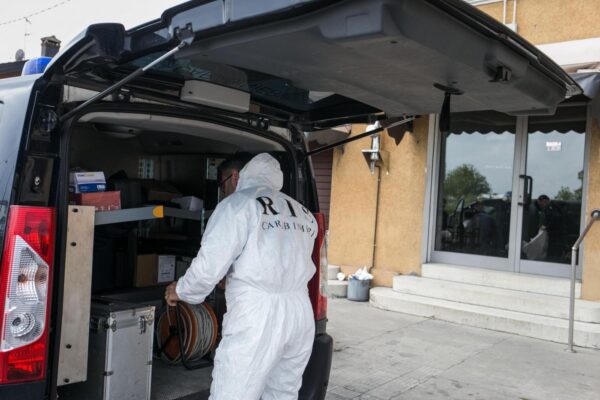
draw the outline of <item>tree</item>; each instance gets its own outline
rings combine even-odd
[[[453,203],[461,197],[465,198],[465,206],[476,200],[479,196],[491,193],[491,188],[486,178],[471,164],[463,164],[448,172],[444,182],[444,197],[448,198],[449,202]]]
[[[567,201],[574,200],[575,198],[575,192],[571,191],[569,187],[565,186],[561,186],[556,196],[556,200]]]
[[[580,182],[580,187],[574,190],[571,190],[570,187],[565,186],[561,186],[555,198],[562,201],[582,201],[583,177],[583,170],[579,170],[577,177]]]
[[[582,189],[581,187],[572,191],[570,188],[571,187],[561,186],[556,196],[556,200],[567,201],[581,201],[582,199]]]

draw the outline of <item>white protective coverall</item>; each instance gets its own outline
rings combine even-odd
[[[226,297],[227,311],[223,321],[222,339],[215,356],[210,400],[278,400],[297,399],[303,373],[310,356],[314,339],[314,318],[306,284],[316,271],[311,256],[318,228],[314,216],[298,202],[281,192],[283,177],[278,161],[267,153],[256,155],[240,172],[240,178],[235,192],[219,203],[209,221],[197,256],[186,273],[177,283],[176,291],[181,300],[192,304],[201,303],[223,277],[227,275]]]

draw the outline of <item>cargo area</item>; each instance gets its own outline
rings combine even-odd
[[[226,311],[224,283],[218,285],[203,305],[169,308],[163,300],[166,286],[184,274],[198,251],[207,222],[220,199],[218,167],[222,161],[243,151],[246,157],[267,151],[280,161],[284,175],[284,192],[295,195],[293,160],[286,145],[286,131],[265,135],[200,120],[140,113],[108,112],[93,112],[82,117],[71,130],[69,149],[69,203],[63,215],[67,223],[63,292],[62,324],[58,365],[57,391],[60,399],[116,399],[191,400],[208,398],[214,352],[219,341],[223,315]]]

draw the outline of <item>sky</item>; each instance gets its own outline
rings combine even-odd
[[[127,29],[160,17],[164,10],[185,1],[181,0],[108,0],[95,1],[85,0],[23,0],[19,1],[1,0],[0,27],[0,63],[14,61],[18,49],[24,49],[26,58],[39,57],[41,49],[39,40],[43,37],[54,35],[65,45],[80,32],[90,24],[104,22],[115,22],[122,23]],[[27,17],[28,22],[22,17]]]

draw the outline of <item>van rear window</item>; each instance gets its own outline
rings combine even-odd
[[[316,102],[320,101],[324,97],[312,95],[310,91],[296,87],[288,80],[257,72],[226,65],[190,58],[170,58],[155,66],[149,73],[156,73],[172,79],[185,80],[202,80],[248,92],[255,97],[282,103],[293,109],[307,111],[311,109]],[[145,66],[164,53],[154,53],[133,61],[126,65],[137,68]],[[334,93],[326,93],[327,97]]]
[[[330,92],[313,91],[295,86],[290,80],[254,71],[228,65],[203,60],[195,57],[187,58],[172,58],[165,60],[148,71],[147,76],[162,80],[176,81],[181,82],[187,80],[201,80],[248,92],[255,98],[271,104],[276,104],[295,111],[305,112],[355,101],[343,96]],[[164,53],[157,52],[134,60],[121,66],[130,71],[145,66]]]

